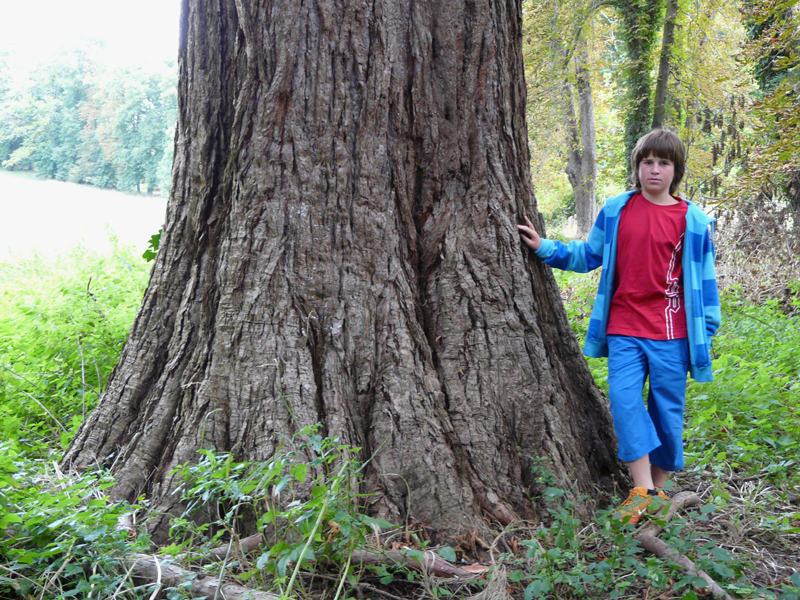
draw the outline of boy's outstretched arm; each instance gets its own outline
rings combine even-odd
[[[603,218],[599,215],[589,235],[589,241],[573,240],[566,245],[556,240],[545,239],[540,236],[527,216],[524,217],[526,225],[517,225],[523,242],[546,264],[559,269],[584,273],[601,266],[603,255]]]
[[[537,232],[528,217],[524,215],[524,218],[526,225],[518,225],[518,229],[525,244],[531,248],[535,252],[540,248],[542,239]]]

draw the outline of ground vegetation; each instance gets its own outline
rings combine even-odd
[[[101,464],[79,471],[61,471],[57,461],[84,415],[93,408],[121,347],[147,279],[147,266],[137,252],[118,248],[106,256],[78,250],[51,259],[14,257],[0,265],[1,310],[0,399],[4,439],[0,462],[0,586],[7,597],[100,597],[150,598],[157,588],[169,599],[204,594],[221,578],[235,590],[260,589],[266,598],[355,597],[395,598],[494,597],[692,598],[703,595],[708,586],[669,559],[650,554],[633,538],[633,528],[610,520],[611,499],[587,518],[555,477],[544,459],[532,461],[532,473],[549,508],[541,520],[490,525],[446,544],[434,542],[438,534],[422,521],[389,522],[368,518],[358,508],[363,502],[354,483],[365,474],[355,449],[312,428],[297,432],[266,462],[239,462],[228,452],[207,449],[176,469],[186,512],[171,519],[167,543],[155,548],[140,519],[149,505],[146,496],[131,502],[109,502],[106,493],[113,480]],[[800,542],[800,485],[796,470],[800,433],[797,422],[800,331],[797,270],[783,282],[789,291],[761,287],[757,278],[730,278],[722,293],[725,320],[715,344],[715,383],[689,386],[687,426],[687,470],[674,481],[670,494],[692,493],[701,503],[678,512],[664,527],[659,539],[691,560],[731,597],[794,599],[799,592],[797,546]],[[561,273],[559,283],[575,336],[584,334],[595,280]],[[590,361],[598,385],[604,387],[604,362]],[[723,256],[735,255],[737,242],[726,238],[719,250]],[[245,538],[254,521],[263,535],[258,540]],[[304,483],[314,490],[309,496],[298,493]],[[198,510],[210,516],[198,523]]]

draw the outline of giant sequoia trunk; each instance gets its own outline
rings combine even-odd
[[[310,424],[321,423],[325,434],[362,448],[364,459],[374,454],[360,491],[372,494],[370,510],[394,520],[410,513],[427,524],[457,532],[486,517],[503,522],[538,516],[531,457],[544,457],[557,477],[577,492],[619,472],[609,414],[568,325],[555,282],[545,266],[522,249],[515,225],[525,213],[538,219],[528,171],[520,0],[338,0],[184,0],[180,54],[179,111],[172,190],[160,248],[140,313],[102,399],[64,458],[68,464],[110,463],[118,483],[112,494],[119,499],[148,493],[159,512],[176,508],[174,465],[195,459],[200,447],[232,450],[238,460],[264,460],[274,453],[282,437]],[[153,522],[157,533],[165,532],[165,517]]]

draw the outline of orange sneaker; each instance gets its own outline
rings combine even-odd
[[[649,493],[647,488],[641,487],[634,487],[629,494],[628,498],[623,502],[614,514],[615,519],[635,525],[639,523],[643,516],[650,512],[657,512],[669,499],[662,490],[655,493]],[[659,498],[659,502],[652,503],[655,498]]]

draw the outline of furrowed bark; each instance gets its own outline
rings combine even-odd
[[[392,1],[186,0],[182,12],[178,122],[171,194],[159,251],[141,309],[101,402],[77,435],[64,460],[73,465],[109,464],[118,482],[111,495],[131,501],[144,492],[152,499],[151,528],[157,540],[165,538],[170,515],[182,510],[174,467],[196,460],[198,448],[229,450],[236,460],[264,461],[301,428],[320,423],[321,433],[361,449],[362,460],[374,455],[357,492],[368,498],[369,512],[401,523],[410,514],[432,527],[451,534],[476,527],[485,518],[502,522],[538,517],[532,460],[541,456],[557,478],[575,492],[589,492],[595,483],[622,477],[606,402],[593,381],[566,318],[555,282],[548,269],[522,249],[516,227],[524,213],[539,221],[529,175],[519,1]]]

